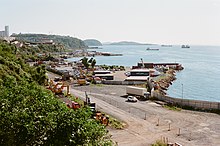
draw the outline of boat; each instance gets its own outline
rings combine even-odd
[[[188,45],[182,45],[181,48],[190,48],[190,46]]]
[[[172,45],[161,45],[161,47],[172,47]]]
[[[156,48],[148,48],[145,50],[153,50],[158,51],[160,49]]]

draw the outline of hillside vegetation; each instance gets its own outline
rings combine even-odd
[[[93,39],[86,39],[88,40],[84,40],[84,43],[88,46],[102,46],[102,43],[100,41]]]
[[[151,45],[149,44],[145,44],[136,42],[128,41],[120,41],[122,42],[118,42],[108,43],[108,45]]]
[[[105,127],[101,125],[91,118],[91,113],[89,108],[81,108],[77,110],[72,110],[66,107],[66,105],[59,101],[50,91],[45,89],[42,85],[44,84],[46,78],[45,73],[45,66],[31,67],[27,64],[25,62],[23,58],[23,51],[19,50],[14,46],[0,41],[0,114],[0,145],[12,146],[27,145],[71,145],[75,146],[80,145],[112,145],[111,141],[108,139]]]
[[[39,34],[15,34],[11,36],[14,37],[19,40],[30,42],[36,43],[37,42],[41,42],[45,40],[52,40],[56,43],[58,44],[62,44],[64,46],[68,49],[82,49],[87,48],[87,47],[83,41],[77,38],[75,38],[68,36],[53,35]]]

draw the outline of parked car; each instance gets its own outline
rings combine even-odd
[[[56,82],[60,81],[61,80],[60,77],[55,77],[54,80]]]
[[[128,96],[127,99],[127,101],[132,102],[137,102],[137,98],[133,96]]]

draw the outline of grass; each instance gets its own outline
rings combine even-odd
[[[72,95],[66,97],[69,98],[69,99],[78,103],[82,106],[84,105],[84,101],[79,98]]]
[[[168,75],[164,73],[163,74],[159,76],[154,78],[154,81],[158,82],[159,81],[163,79],[166,79]]]
[[[135,87],[146,88],[146,84],[137,84],[139,85],[134,85]]]
[[[112,128],[119,129],[123,129],[125,127],[125,123],[122,122],[118,120],[113,117],[108,115],[109,117],[109,126]]]
[[[94,83],[90,84],[90,86],[104,87],[103,86],[105,85],[103,84],[92,84]]]
[[[166,146],[168,145],[160,140],[159,140],[157,141],[155,142],[157,143],[150,145],[153,146]]]
[[[97,87],[103,87],[105,85],[103,84],[96,84]]]
[[[181,111],[181,108],[177,107],[178,106],[168,105],[164,105],[163,107],[170,110],[177,111]]]

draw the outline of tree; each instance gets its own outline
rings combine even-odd
[[[46,66],[45,65],[41,65],[39,66],[38,66],[34,68],[32,68],[31,73],[31,75],[33,79],[34,80],[40,85],[44,85],[45,82],[47,77],[46,76]]]
[[[94,73],[94,68],[96,64],[96,60],[94,59],[92,59],[91,64],[91,66]]]
[[[96,60],[94,58],[93,61],[91,63],[91,67],[94,68],[96,64]]]
[[[92,114],[89,108],[85,107],[77,110],[71,110],[64,104],[57,99],[50,91],[39,85],[44,83],[45,77],[45,66],[31,67],[22,60],[23,56],[22,55],[19,61],[13,53],[13,48],[5,43],[0,43],[0,115],[0,145],[12,146],[29,145],[74,145],[72,146],[81,145],[111,145],[111,141],[108,136],[106,128],[98,123],[98,122],[91,118]]]
[[[85,57],[81,59],[82,63],[85,67],[87,69],[88,69],[90,64],[89,65],[88,58]]]
[[[75,145],[101,145],[101,143],[110,143],[109,139],[105,139],[107,132],[105,128],[98,123],[93,119],[91,119],[91,113],[89,108],[83,108],[76,110],[71,110],[58,100],[48,91],[39,86],[35,83],[28,84],[24,81],[23,81],[16,85],[16,84],[11,85],[11,80],[15,81],[11,76],[9,80],[5,80],[6,84],[0,87],[0,92],[1,96],[0,101],[0,118],[1,116],[0,125],[0,145]]]

